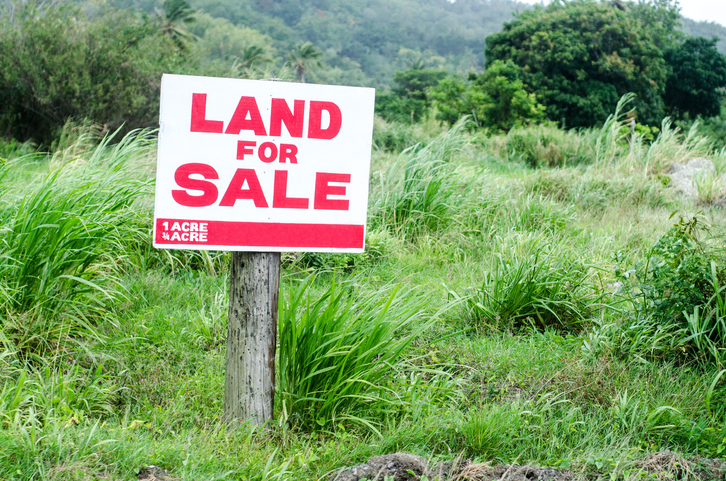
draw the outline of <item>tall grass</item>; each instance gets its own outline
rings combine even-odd
[[[437,136],[441,134],[444,130],[439,124],[434,121],[434,115],[429,115],[425,121],[421,123],[410,125],[399,123],[388,122],[377,116],[374,121],[373,138],[373,145],[376,150],[380,151],[399,152],[419,144],[424,145],[428,143]]]
[[[649,145],[643,141],[642,136],[636,136],[633,141],[632,155],[623,158],[619,165],[620,169],[631,169],[644,175],[666,173],[673,163],[683,164],[695,158],[709,156],[712,145],[708,138],[699,134],[699,127],[698,122],[694,123],[688,131],[684,133],[673,126],[671,118],[665,118],[662,123],[660,132],[654,141]]]
[[[466,120],[459,122],[447,132],[442,134],[425,146],[417,145],[404,150],[387,172],[380,172],[377,186],[372,195],[374,222],[377,226],[388,228],[408,238],[414,238],[426,232],[433,232],[445,225],[450,220],[452,212],[449,202],[456,192],[456,183],[452,180],[454,168],[451,164],[451,160],[467,143],[468,137],[464,129]]]
[[[298,287],[291,286],[286,299],[281,296],[279,315],[279,365],[277,387],[281,407],[282,419],[307,428],[327,428],[343,421],[366,424],[369,428],[382,421],[386,414],[397,411],[405,402],[395,388],[396,380],[407,366],[405,356],[406,350],[436,319],[426,309],[427,300],[410,292],[400,294],[397,287],[383,295],[379,292],[366,295],[357,294],[352,286],[338,285],[334,282],[319,296],[313,296],[309,289],[314,278],[310,277]]]
[[[139,176],[131,161],[149,153],[151,145],[151,132],[132,132],[115,145],[110,145],[111,135],[89,151],[84,149],[74,150],[73,156],[51,162],[49,172],[36,181],[29,181],[26,188],[5,184],[13,193],[0,199],[0,277],[5,299],[5,309],[0,314],[2,330],[20,352],[43,354],[62,349],[63,342],[74,337],[99,338],[91,319],[103,317],[105,304],[118,296],[114,275],[115,269],[134,238],[146,234],[140,230],[139,214],[135,208],[136,201],[150,190],[150,183]]]
[[[47,365],[38,369],[28,369],[15,366],[6,366],[0,378],[0,428],[22,429],[30,424],[62,421],[78,423],[86,419],[103,415],[107,416],[113,413],[114,399],[119,388],[102,371],[102,367],[98,366],[95,370],[87,371],[76,364],[59,368],[55,366]]]
[[[591,132],[584,132],[564,131],[553,125],[546,124],[526,127],[516,127],[508,132],[502,145],[501,141],[491,143],[492,148],[501,156],[505,157],[512,161],[521,161],[530,167],[564,167],[591,163],[593,158]]]
[[[596,284],[595,269],[583,262],[570,252],[543,237],[534,237],[521,240],[507,246],[506,241],[501,244],[489,270],[485,272],[482,285],[474,290],[467,299],[470,314],[476,323],[499,329],[505,329],[529,326],[540,328],[557,327],[573,330],[580,330],[599,308],[602,297]]]

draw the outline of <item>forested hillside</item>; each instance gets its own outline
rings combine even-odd
[[[705,126],[718,138],[723,137],[719,103],[726,71],[719,52],[726,44],[711,39],[726,37],[726,29],[713,23],[697,23],[681,19],[675,0],[627,2],[577,1],[533,7],[510,0],[369,0],[361,2],[350,0],[108,0],[95,3],[71,0],[54,3],[6,3],[0,14],[0,135],[51,145],[66,121],[87,119],[111,129],[156,126],[160,75],[172,73],[241,78],[278,78],[294,81],[376,87],[378,112],[385,120],[415,122],[429,113],[453,125],[461,116],[471,116],[475,126],[505,131],[514,126],[548,119],[566,127],[588,127],[601,123],[623,95],[634,92],[639,124],[657,129],[664,114],[686,125],[700,116],[709,120]],[[707,37],[697,41],[682,31]],[[581,14],[592,21],[582,24]]]
[[[364,84],[378,87],[390,85],[394,72],[408,68],[418,61],[425,65],[465,73],[482,68],[485,40],[488,35],[500,30],[504,22],[512,20],[513,14],[529,7],[525,4],[509,0],[459,0],[453,3],[446,0],[274,0],[191,0],[192,6],[213,17],[226,19],[234,25],[253,28],[269,36],[270,44],[281,53],[286,53],[298,43],[310,42],[325,53],[323,60],[328,67],[318,71],[319,81],[336,82],[335,67],[349,72],[345,78],[348,84]],[[118,7],[134,6],[153,14],[162,5],[160,0],[116,0]]]
[[[702,37],[709,38],[716,37],[719,39],[718,46],[719,53],[726,55],[726,27],[723,26],[714,22],[697,22],[687,18],[682,18],[682,28],[683,32],[694,37]]]

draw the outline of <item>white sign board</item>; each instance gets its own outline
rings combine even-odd
[[[163,75],[162,83],[154,227],[154,247],[162,248],[204,250],[362,252],[364,247],[374,106],[374,89],[364,88],[173,75]]]

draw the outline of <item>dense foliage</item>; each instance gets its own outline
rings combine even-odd
[[[216,17],[225,18],[236,24],[254,28],[274,39],[275,47],[285,53],[299,43],[309,41],[325,53],[325,64],[359,71],[366,79],[366,84],[378,87],[389,85],[394,72],[411,66],[406,52],[415,52],[418,57],[425,59],[442,56],[448,69],[465,71],[482,66],[484,39],[501,28],[502,23],[510,19],[513,12],[526,7],[515,2],[502,0],[481,1],[477,0],[461,0],[454,2],[443,0],[374,0],[363,2],[352,0],[288,0],[262,1],[194,0],[191,5]],[[156,3],[148,0],[116,0],[122,5],[136,4],[149,10]]]
[[[447,73],[441,70],[417,68],[413,68],[403,71],[397,71],[393,78],[395,85],[390,92],[376,95],[376,112],[387,120],[402,122],[408,121],[411,123],[420,121],[425,112],[431,105],[430,89],[437,86]]]
[[[619,99],[629,91],[638,95],[637,108],[639,118],[646,123],[658,123],[662,117],[663,108],[662,99],[667,69],[661,53],[637,21],[618,8],[588,0],[578,0],[573,2],[553,3],[545,9],[524,12],[514,21],[506,24],[503,31],[487,38],[487,66],[498,60],[510,60],[521,67],[523,84],[545,105],[548,118],[573,127],[591,126],[603,121],[615,107]]]
[[[89,119],[110,128],[155,127],[160,75],[165,72],[248,78],[279,78],[309,82],[377,86],[377,111],[386,120],[412,124],[430,116],[453,124],[466,115],[475,127],[498,131],[541,121],[545,117],[567,127],[590,126],[602,123],[622,95],[635,92],[638,123],[657,126],[665,113],[689,123],[699,116],[714,118],[703,125],[718,126],[722,88],[726,83],[726,63],[713,40],[689,38],[679,30],[679,9],[674,0],[627,2],[567,1],[520,12],[500,33],[488,36],[486,71],[482,72],[484,39],[510,17],[519,5],[502,0],[488,1],[403,0],[362,4],[345,0],[324,2],[241,2],[229,5],[221,0],[128,1],[118,0],[116,6],[141,8],[121,12],[104,3],[92,6],[74,2],[9,4],[3,8],[0,33],[0,135],[49,144],[68,119]],[[717,140],[719,129],[709,128]]]
[[[507,131],[516,125],[521,125],[543,120],[544,107],[538,103],[535,94],[525,92],[523,83],[520,78],[521,69],[512,62],[495,61],[481,75],[470,74],[470,81],[468,85],[456,77],[448,78],[431,91],[431,95],[439,112],[439,118],[452,124],[463,114],[470,115],[475,126],[489,128],[496,131]]]
[[[676,45],[665,52],[665,58],[670,67],[666,85],[665,100],[672,114],[679,116],[686,114],[694,116],[701,115],[705,117],[717,116],[720,112],[720,102],[723,95],[722,90],[726,85],[726,58],[716,50],[716,39],[709,40],[704,38],[688,38],[682,43]]]
[[[637,94],[635,107],[639,122],[656,126],[666,111],[679,117],[700,115],[713,116],[718,114],[722,95],[721,89],[726,83],[726,58],[717,51],[716,40],[686,37],[678,30],[680,17],[678,4],[672,0],[660,0],[633,2],[597,2],[593,0],[575,0],[567,2],[553,2],[549,6],[524,12],[515,20],[505,25],[504,30],[487,38],[487,67],[498,61],[511,61],[522,68],[521,75],[526,91],[534,93],[545,106],[548,119],[573,127],[593,126],[602,121],[625,93]]]
[[[31,2],[5,9],[0,15],[0,129],[0,135],[49,142],[69,118],[81,119],[87,118],[116,130],[122,124],[128,129],[156,124],[158,112],[158,98],[161,74],[165,72],[184,72],[190,60],[169,35],[164,35],[154,21],[106,8],[89,14],[76,4]]]

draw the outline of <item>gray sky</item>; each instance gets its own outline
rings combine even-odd
[[[713,21],[726,26],[726,0],[681,0],[680,3],[682,10],[681,12],[683,16],[699,21]],[[530,4],[541,3],[541,0],[518,0]]]

